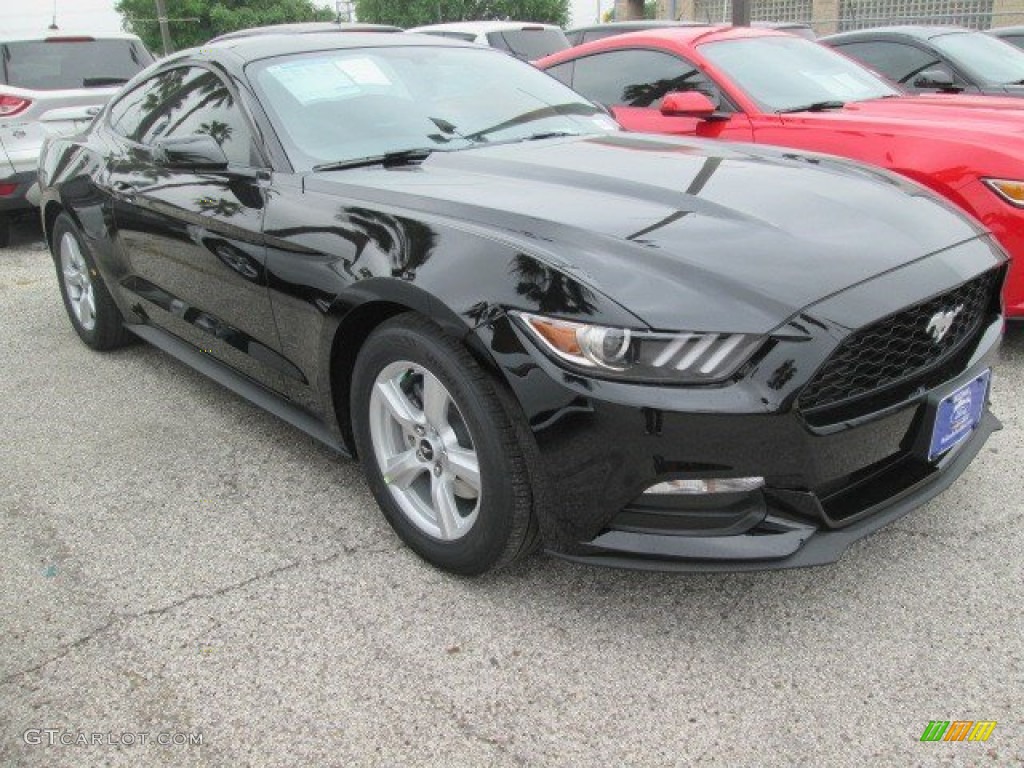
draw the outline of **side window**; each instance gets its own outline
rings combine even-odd
[[[899,43],[878,41],[851,43],[836,47],[840,52],[860,61],[881,74],[898,83],[907,84],[918,74],[927,69],[939,68],[940,61],[935,55],[918,47]]]
[[[719,107],[723,103],[717,88],[708,78],[691,64],[673,55],[654,51],[638,50],[621,50],[576,59],[572,88],[588,98],[609,107],[626,106],[658,109],[664,96],[670,92],[697,90],[703,92]]]
[[[572,87],[573,72],[575,61],[571,60],[544,70],[567,86]]]
[[[1011,44],[1019,48],[1024,48],[1024,36],[1007,36],[1002,39]]]
[[[207,134],[219,142],[232,165],[248,166],[257,163],[258,154],[254,150],[252,135],[241,109],[224,83],[213,72],[197,67],[183,68],[166,71],[134,90],[117,104],[111,114],[112,125],[117,132],[137,142],[148,144],[161,137]],[[123,114],[116,114],[123,104]]]
[[[158,76],[145,81],[130,91],[113,104],[110,111],[110,124],[114,131],[121,135],[134,140],[146,110],[144,108],[154,97],[154,93],[158,91],[163,76]]]

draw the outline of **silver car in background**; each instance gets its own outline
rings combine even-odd
[[[0,36],[0,248],[8,243],[11,217],[33,208],[32,193],[36,178],[38,156],[44,140],[48,136],[72,134],[84,129],[121,85],[154,60],[138,37],[125,34],[97,36],[69,35],[55,32],[47,36]]]
[[[553,25],[528,22],[504,21],[472,21],[464,22],[442,23],[408,29],[408,33],[426,34],[471,42],[503,50],[522,60],[533,61],[571,47],[561,28]]]

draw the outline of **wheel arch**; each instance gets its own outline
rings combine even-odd
[[[498,365],[484,345],[472,332],[473,324],[459,315],[438,298],[420,288],[397,281],[372,279],[364,282],[380,284],[373,286],[361,286],[362,301],[349,307],[341,316],[331,337],[328,355],[328,388],[334,413],[343,441],[353,456],[357,456],[350,415],[352,376],[359,353],[370,334],[379,326],[391,318],[404,313],[414,313],[426,318],[438,326],[439,330],[458,339],[484,368],[494,373],[498,371]]]

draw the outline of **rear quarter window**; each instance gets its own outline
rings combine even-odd
[[[507,51],[518,58],[531,61],[539,59],[570,47],[564,33],[556,29],[538,28],[534,29],[526,28],[487,33],[487,40],[492,47]]]

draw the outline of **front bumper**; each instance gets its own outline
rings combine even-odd
[[[610,530],[601,534],[586,545],[591,551],[585,554],[572,554],[549,550],[551,554],[573,561],[596,565],[644,570],[726,572],[773,570],[823,565],[836,561],[855,542],[894,522],[946,490],[966,469],[992,433],[1003,426],[991,412],[987,412],[972,436],[935,466],[933,473],[906,488],[897,495],[871,509],[868,514],[846,527],[830,530],[793,516],[788,510],[770,508],[761,521],[743,533],[723,536],[690,536]]]
[[[961,474],[999,424],[985,401],[982,419],[968,438],[932,463],[928,458],[936,410],[941,400],[995,364],[1004,326],[995,289],[977,331],[947,361],[914,383],[894,385],[884,394],[867,393],[856,408],[844,406],[825,414],[801,409],[799,398],[817,370],[851,331],[950,289],[950,271],[966,282],[999,263],[998,254],[978,243],[921,262],[824,300],[786,326],[799,326],[803,336],[780,337],[736,382],[721,387],[646,387],[571,375],[530,349],[530,340],[511,322],[495,324],[490,344],[531,426],[539,455],[534,497],[546,550],[559,557],[596,564],[657,570],[732,571],[778,569],[822,564],[836,560],[852,544],[938,495]],[[712,494],[689,501],[644,493],[665,480],[764,477],[764,488],[723,507]]]

